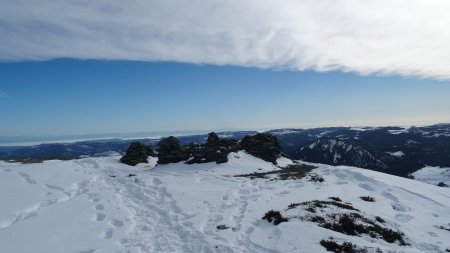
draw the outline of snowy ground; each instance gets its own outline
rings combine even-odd
[[[274,181],[233,176],[239,174],[269,171],[279,168],[244,153],[231,154],[228,164],[186,165],[182,164],[160,165],[153,169],[155,161],[145,166],[131,167],[118,163],[118,157],[100,158],[91,158],[69,161],[50,161],[40,164],[14,164],[0,163],[0,252],[30,253],[35,252],[99,253],[106,252],[327,252],[318,242],[331,236],[338,241],[349,241],[355,244],[400,252],[443,252],[450,247],[450,232],[437,227],[450,225],[450,189],[438,187],[420,182],[362,169],[321,165],[313,171],[325,179],[323,183],[303,180]],[[313,200],[324,200],[333,196],[338,197],[370,216],[379,216],[386,220],[386,226],[403,231],[410,246],[403,246],[364,236],[349,236],[319,227],[314,223],[293,218],[276,226],[260,218],[270,209],[283,210],[291,203]],[[359,198],[368,195],[374,198],[376,202],[365,202]],[[218,230],[217,225],[226,225],[230,229]],[[291,161],[282,159],[279,164],[287,164]]]
[[[442,182],[448,186],[450,186],[450,168],[430,167],[425,167],[411,174],[414,178],[416,180],[427,183],[435,185],[437,185]]]

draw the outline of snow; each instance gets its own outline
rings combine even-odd
[[[333,162],[335,163],[339,162],[338,161],[341,157],[336,151],[334,154]]]
[[[349,130],[358,131],[370,131],[378,128],[376,127],[350,127]]]
[[[399,134],[408,133],[409,128],[411,128],[411,126],[407,126],[409,127],[402,127],[402,129],[389,130],[387,131],[391,134]]]
[[[348,145],[346,149],[346,153],[350,151],[353,147],[352,145]]]
[[[401,151],[398,151],[394,152],[385,152],[391,155],[392,156],[399,158],[401,158],[405,156],[405,153]]]
[[[270,131],[271,134],[276,135],[280,135],[291,134],[300,132],[304,131],[301,129],[277,129],[279,130],[274,130]]]
[[[350,241],[355,244],[402,252],[443,252],[450,247],[450,233],[434,226],[446,226],[450,220],[450,189],[438,187],[420,182],[368,170],[343,166],[335,167],[321,164],[313,171],[325,179],[324,183],[312,182],[305,179],[284,181],[238,177],[234,175],[277,170],[281,168],[242,152],[230,154],[228,163],[218,165],[214,163],[188,165],[181,163],[155,166],[156,160],[152,159],[149,164],[132,167],[118,163],[119,156],[83,159],[68,161],[49,161],[39,164],[22,164],[0,163],[0,252],[43,252],[93,253],[108,252],[322,252],[327,252],[318,242],[331,236],[340,241]],[[403,231],[411,246],[401,246],[365,236],[349,236],[322,228],[311,222],[293,218],[289,221],[276,226],[260,218],[269,210],[284,210],[290,203],[314,200],[324,200],[332,196],[338,197],[370,216],[379,216],[386,220],[387,226]],[[288,158],[281,158],[277,161],[282,167],[293,163]],[[373,203],[362,201],[359,197],[369,195],[377,200]],[[227,225],[230,229],[218,230],[217,225]]]
[[[450,186],[450,168],[430,167],[425,167],[411,174],[416,180],[430,184],[436,185],[442,182],[449,186]]]

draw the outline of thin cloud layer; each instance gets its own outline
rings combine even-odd
[[[0,61],[45,60],[60,58],[119,60],[172,61],[202,64],[233,65],[250,67],[324,71],[336,70],[356,72],[362,74],[389,74],[425,77],[437,79],[450,79],[450,2],[446,0],[285,0],[192,0],[188,1],[176,0],[153,1],[149,0],[1,0],[0,5]]]

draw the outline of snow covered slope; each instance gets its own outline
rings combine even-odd
[[[449,187],[450,185],[450,168],[430,167],[425,167],[411,174],[416,180],[427,183],[435,185],[437,185]]]
[[[450,211],[450,189],[442,188],[412,180],[357,168],[320,165],[312,172],[323,178],[323,182],[306,177],[298,180],[277,180],[273,173],[271,178],[233,177],[240,174],[271,172],[280,168],[244,153],[230,154],[229,163],[218,165],[212,163],[188,165],[182,164],[159,165],[154,168],[154,159],[150,164],[131,167],[118,163],[119,157],[91,158],[68,161],[48,161],[41,164],[14,164],[0,163],[0,252],[28,253],[33,252],[97,253],[106,252],[326,252],[320,241],[331,237],[338,242],[347,242],[372,248],[379,248],[385,252],[443,252],[450,247]],[[381,217],[383,221],[379,226],[401,231],[408,245],[400,246],[398,242],[389,243],[381,238],[363,235],[354,236],[330,230],[299,216],[303,210],[286,208],[292,203],[301,203],[305,201],[327,201],[330,197],[337,197],[366,217]],[[261,219],[268,210],[281,210],[288,221],[276,225]],[[289,165],[291,161],[283,158],[278,161],[280,165]],[[375,202],[363,201],[360,196],[371,196]],[[326,210],[345,212],[337,207],[330,207]]]

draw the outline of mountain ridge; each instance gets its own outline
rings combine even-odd
[[[371,169],[405,177],[417,170],[429,166],[450,167],[450,124],[443,123],[430,126],[416,127],[331,127],[307,129],[274,129],[266,132],[277,137],[284,153],[293,159],[337,165],[346,165]],[[108,155],[112,152],[123,153],[132,141],[139,141],[152,147],[156,146],[158,139],[122,140],[115,140],[89,141],[70,144],[45,144],[31,147],[11,148],[0,148],[0,159],[8,159],[35,158],[39,159],[54,158],[79,158],[89,156],[97,156]],[[362,156],[355,154],[351,156],[347,155],[344,149],[325,153],[327,143],[321,142],[322,146],[310,150],[306,149],[314,142],[320,140],[326,140],[327,138],[346,143],[354,149],[363,152]],[[202,135],[184,136],[178,137],[182,143],[204,143],[207,138],[207,134]],[[246,135],[252,135],[258,133],[255,131],[242,131],[238,132],[224,132],[218,134],[239,140]],[[335,161],[334,157],[341,157]],[[400,156],[391,154],[404,154]]]

